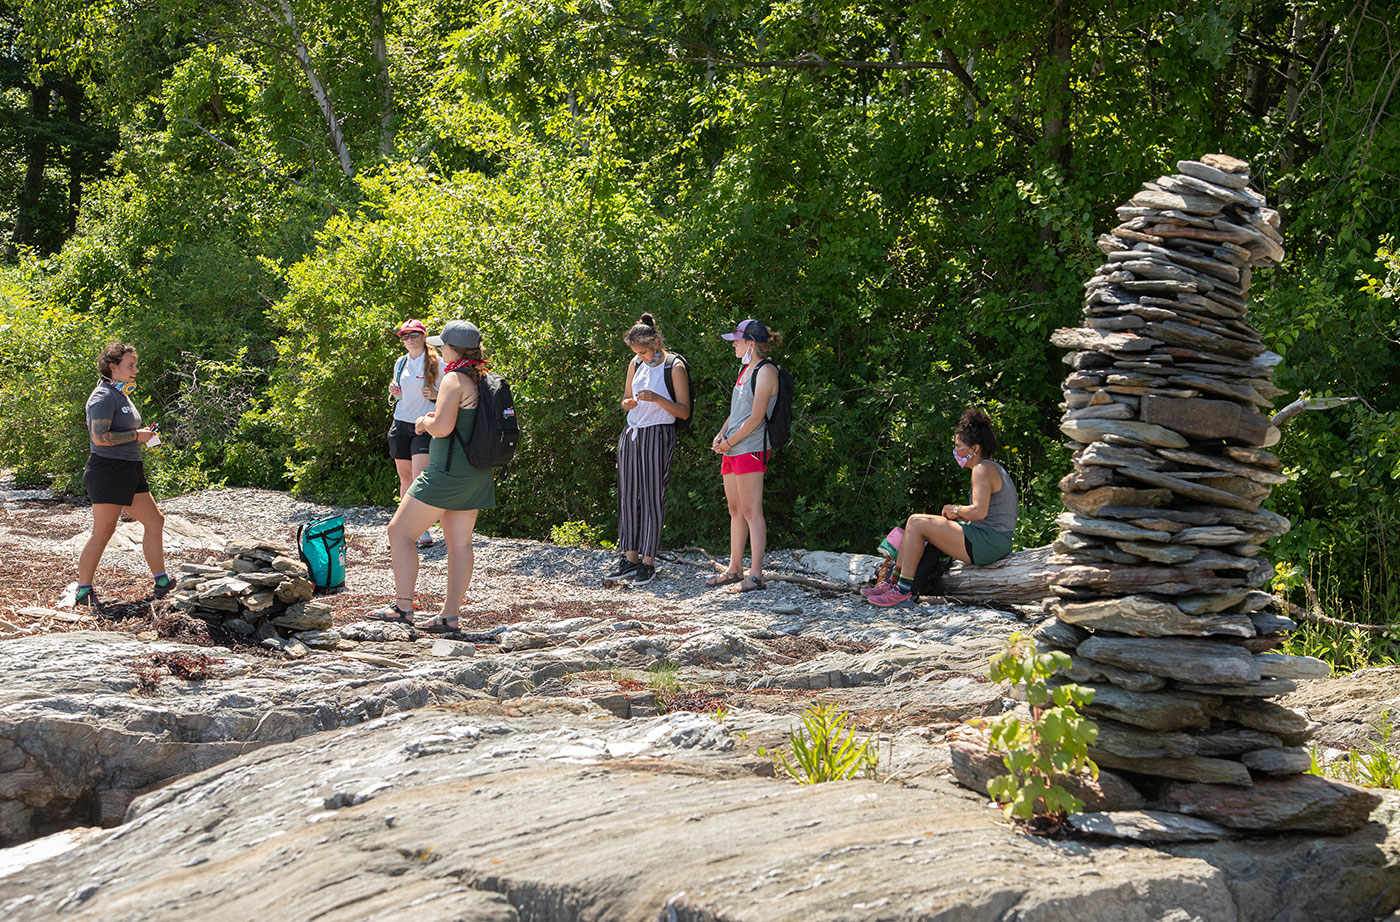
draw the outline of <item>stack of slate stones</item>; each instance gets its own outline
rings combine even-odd
[[[1260,508],[1273,486],[1285,481],[1278,458],[1266,449],[1279,438],[1266,413],[1279,391],[1270,381],[1279,356],[1268,351],[1246,319],[1251,269],[1276,264],[1283,256],[1278,216],[1251,187],[1248,163],[1224,155],[1177,163],[1178,173],[1150,182],[1117,212],[1122,223],[1097,242],[1108,258],[1086,285],[1084,326],[1055,332],[1052,342],[1070,351],[1062,427],[1075,451],[1073,472],[1061,480],[1065,510],[1053,560],[1054,618],[1036,632],[1042,644],[1070,652],[1073,680],[1096,689],[1090,712],[1100,727],[1092,758],[1162,795],[1162,778],[1181,781],[1170,794],[1178,802],[1191,800],[1191,788],[1255,785],[1261,778],[1292,776],[1309,768],[1307,719],[1270,699],[1294,690],[1296,679],[1326,676],[1329,668],[1319,660],[1270,653],[1296,624],[1268,610],[1275,600],[1263,588],[1273,573],[1260,545],[1289,529],[1289,520]]]
[[[289,548],[251,539],[233,542],[224,549],[229,557],[216,565],[182,564],[176,570],[176,587],[169,597],[171,609],[220,625],[241,636],[294,656],[306,655],[306,647],[335,648],[340,638],[332,629],[332,606],[312,600],[315,589],[304,563],[293,557]]]

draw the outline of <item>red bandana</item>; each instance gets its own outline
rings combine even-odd
[[[483,365],[486,363],[482,360],[474,359],[464,359],[448,363],[444,368],[444,373],[449,373],[471,365]]]

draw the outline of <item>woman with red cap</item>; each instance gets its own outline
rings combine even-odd
[[[778,369],[767,357],[772,348],[781,343],[781,335],[768,329],[762,321],[750,318],[739,324],[733,333],[720,334],[722,338],[731,341],[741,368],[731,395],[731,410],[726,422],[712,441],[712,450],[721,455],[721,473],[731,521],[730,559],[727,570],[710,578],[706,584],[713,587],[739,582],[738,592],[763,590],[762,565],[766,542],[766,522],[762,508],[763,482],[768,460],[767,423],[778,396]],[[751,550],[751,565],[747,577],[743,571],[743,554],[746,542]]]
[[[406,496],[415,478],[427,468],[431,435],[415,432],[415,420],[433,409],[442,375],[437,352],[426,341],[426,327],[418,319],[407,319],[398,327],[397,334],[406,353],[395,362],[389,389],[395,401],[393,420],[388,435],[389,453],[394,460],[400,483],[400,497]],[[424,548],[434,544],[430,528],[417,539],[417,547]]]

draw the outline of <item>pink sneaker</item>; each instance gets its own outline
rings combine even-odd
[[[881,594],[869,596],[868,601],[872,604],[879,606],[886,607],[897,605],[908,601],[911,597],[910,593],[902,592],[895,586]]]
[[[896,583],[888,578],[870,587],[862,587],[858,590],[862,595],[868,598],[885,593],[891,589],[895,588]]]

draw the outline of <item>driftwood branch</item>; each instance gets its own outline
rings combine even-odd
[[[1273,415],[1270,421],[1273,426],[1279,427],[1304,411],[1315,410],[1327,410],[1351,402],[1362,400],[1357,396],[1350,397],[1300,397]]]
[[[176,121],[189,125],[213,143],[251,166],[268,177],[291,184],[300,188],[306,187],[290,177],[270,169],[261,163],[231,145],[211,132],[204,126],[193,120],[183,116],[177,116]]]
[[[734,56],[722,56],[712,53],[693,57],[673,57],[668,59],[674,63],[690,63],[749,69],[843,69],[892,71],[941,70],[946,71],[950,69],[943,61],[886,61],[826,59],[815,53],[806,53],[794,59],[756,61]]]
[[[1307,609],[1282,599],[1278,600],[1284,605],[1290,616],[1297,620],[1320,625],[1358,629],[1373,633],[1386,633],[1391,626],[1359,623],[1335,618],[1323,614],[1319,597],[1310,580],[1304,577],[1303,584],[1308,604]]]

